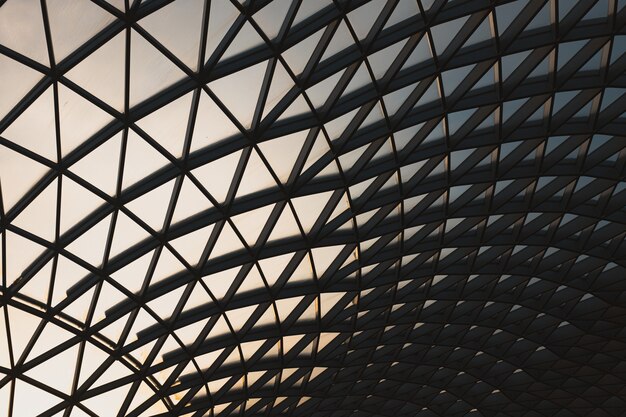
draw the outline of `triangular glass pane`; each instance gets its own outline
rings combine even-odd
[[[269,162],[270,166],[278,178],[284,183],[286,183],[294,167],[296,161],[301,151],[308,133],[307,131],[301,131],[258,144],[261,152]]]
[[[71,167],[71,171],[106,193],[111,196],[115,195],[117,187],[120,156],[122,132],[98,146],[95,150],[94,150],[81,159]]]
[[[213,91],[222,102],[233,114],[238,121],[246,128],[250,128],[265,74],[267,66],[267,62],[263,62],[239,71],[235,73],[219,79],[209,84],[209,88]]]
[[[57,152],[56,147],[54,97],[52,88],[48,88],[4,131],[2,135],[15,143],[41,155],[49,160],[56,161]]]
[[[221,59],[222,61],[243,53],[263,44],[263,39],[250,23],[246,21],[236,34],[235,37],[226,50]]]
[[[65,156],[88,139],[107,124],[113,120],[113,117],[104,111],[66,87],[59,85],[59,110],[61,141],[62,156]]]
[[[200,98],[194,129],[191,147],[191,152],[208,146],[235,135],[240,134],[239,130],[233,123],[212,100],[208,95],[202,92]]]
[[[231,219],[234,225],[249,245],[253,246],[259,237],[260,234],[266,224],[275,204],[255,209],[232,217]]]
[[[286,15],[290,8],[292,1],[290,0],[274,0],[258,12],[254,14],[253,18],[270,40],[277,36],[285,19]]]
[[[128,209],[143,221],[147,223],[150,227],[156,231],[160,231],[164,223],[166,213],[172,197],[172,193],[174,188],[175,180],[170,181],[126,204],[126,208]]]
[[[202,21],[205,1],[201,0],[192,0],[181,2],[173,2],[161,8],[140,21],[139,24],[149,32],[159,42],[175,55],[186,65],[193,70],[197,70],[199,52],[200,50],[200,40],[202,29]]]
[[[40,2],[34,1],[12,1],[4,3],[0,9],[0,44],[12,49],[44,65],[49,66],[48,56],[48,52],[44,27],[42,23],[43,19],[40,6]]]
[[[17,216],[17,218],[11,223],[51,242],[54,241],[56,225],[56,208],[57,186],[57,181],[54,181],[49,185]]]
[[[90,228],[83,234],[67,246],[67,250],[94,266],[98,267],[102,263],[105,246],[109,232],[111,216],[109,215],[94,226]]]
[[[146,40],[136,32],[132,30],[131,41],[130,84],[130,106],[132,107],[154,95],[175,82],[183,78],[185,74]]]
[[[61,187],[61,223],[60,221],[61,228],[60,232],[63,233],[83,219],[101,205],[105,202],[93,193],[67,177],[63,176]]]
[[[199,262],[200,258],[206,246],[214,226],[213,224],[205,227],[171,241],[169,242],[172,246],[191,266],[195,266]]]
[[[233,179],[234,174],[240,159],[242,151],[237,151],[207,164],[199,167],[191,172],[208,192],[221,204],[225,201]]]
[[[42,74],[14,60],[3,55],[0,55],[0,72],[3,76],[0,79],[0,90],[3,91],[3,96],[0,102],[0,120],[29,92],[42,77]]]
[[[106,43],[79,63],[66,74],[68,78],[118,111],[124,111],[125,67],[125,50],[126,44],[124,35],[122,32]]]
[[[125,189],[148,176],[148,175],[169,164],[168,160],[153,147],[142,138],[137,135],[133,130],[129,130],[127,145],[125,156],[123,176],[123,184],[122,188]]]
[[[208,199],[188,177],[185,176],[174,212],[172,222],[175,223],[214,207]]]
[[[253,150],[246,166],[241,182],[237,191],[237,197],[245,196],[257,192],[270,189],[276,187],[276,182],[255,150]]]

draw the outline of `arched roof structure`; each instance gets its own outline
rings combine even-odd
[[[282,416],[287,417],[567,416],[622,416],[626,407],[626,2],[622,0],[175,0],[7,0],[0,7],[0,414],[12,417]]]

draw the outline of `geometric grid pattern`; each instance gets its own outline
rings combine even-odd
[[[0,414],[11,416],[334,416],[619,416],[626,410],[626,1],[613,0],[558,1],[363,0],[143,0],[9,0],[0,7],[0,220],[2,272],[0,315]]]

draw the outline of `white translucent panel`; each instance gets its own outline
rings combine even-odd
[[[259,271],[256,267],[252,267],[249,272],[241,284],[237,289],[237,293],[240,293],[248,291],[253,291],[261,289],[267,287]]]
[[[398,23],[408,19],[420,13],[417,4],[414,0],[400,0],[391,14],[385,25],[385,28],[392,26]]]
[[[67,246],[67,250],[94,266],[99,267],[103,260],[103,255],[110,227],[111,216],[109,215],[95,225],[89,228],[86,232],[81,235],[69,245]]]
[[[9,211],[37,182],[48,170],[46,167],[23,155],[1,145],[0,146],[0,183],[2,187],[3,208],[5,212]]]
[[[112,107],[116,110],[120,111],[124,111],[125,67],[125,52],[126,44],[124,31],[106,43],[88,56],[69,71],[65,76],[70,80],[74,82]]]
[[[55,396],[39,388],[25,382],[20,379],[16,379],[14,387],[13,408],[13,416],[36,416],[41,414],[61,401],[61,398]],[[35,397],[38,401],[32,401]]]
[[[1,134],[6,138],[18,144],[51,160],[56,160],[56,146],[54,102],[53,89],[49,88],[44,92]]]
[[[286,206],[283,210],[275,225],[273,227],[268,239],[268,242],[271,242],[289,237],[300,236],[300,230],[293,214],[290,208]]]
[[[175,157],[178,158],[182,156],[183,148],[188,123],[189,115],[193,93],[189,93],[160,108],[137,122],[138,127],[142,129]]]
[[[293,312],[304,298],[304,296],[297,296],[299,297],[294,297],[283,299],[276,300],[276,304],[280,321],[283,322],[288,319]]]
[[[506,4],[500,5],[495,9],[496,21],[499,34],[502,35],[510,25],[516,18],[520,16],[520,13],[526,4],[526,2],[511,2]]]
[[[113,196],[116,192],[119,166],[122,132],[111,138],[106,141],[73,165],[70,170],[107,194]]]
[[[241,156],[241,151],[230,154],[193,170],[192,173],[202,185],[219,203],[223,203],[226,199],[229,190],[238,164]]]
[[[195,266],[200,260],[200,258],[206,246],[214,226],[213,224],[205,227],[171,241],[169,242],[172,246],[190,265]]]
[[[81,364],[80,375],[78,383],[79,388],[83,382],[90,377],[93,373],[109,356],[109,354],[103,351],[89,342],[84,343],[83,359]]]
[[[191,147],[191,152],[208,146],[235,135],[240,134],[240,132],[234,124],[213,101],[208,95],[203,92],[201,94],[195,122]]]
[[[353,119],[359,109],[357,108],[331,121],[326,123],[324,126],[331,140],[335,140],[339,138],[344,131]]]
[[[122,404],[131,386],[131,383],[122,386],[81,401],[86,407],[97,415],[116,415]]]
[[[390,65],[394,62],[400,52],[407,41],[406,40],[402,40],[383,49],[367,57],[367,59],[372,69],[375,78],[378,79],[382,78],[389,69]]]
[[[469,18],[469,16],[464,16],[433,27],[431,30],[432,37],[436,52],[439,56],[444,52],[451,42],[460,31],[464,24]]]
[[[109,324],[104,328],[100,330],[99,335],[101,335],[100,339],[105,338],[109,340],[114,343],[117,343],[123,332],[129,317],[131,313],[127,313],[126,315],[114,321],[113,323]]]
[[[343,74],[344,74],[345,70],[342,70],[332,75],[327,77],[318,83],[310,87],[306,90],[306,94],[309,99],[314,107],[319,109],[323,106],[329,97],[331,93],[335,90],[335,87]]]
[[[252,120],[257,103],[257,98],[261,89],[267,66],[267,62],[263,62],[239,71],[235,73],[219,79],[209,84],[209,87],[232,113],[239,122],[246,128],[250,128]]]
[[[270,87],[266,99],[265,108],[263,115],[268,114],[278,103],[295,85],[291,77],[280,61],[276,61],[274,72],[272,76]]]
[[[52,357],[25,373],[28,376],[38,381],[42,381],[52,388],[66,394],[70,394],[74,375],[78,351],[78,345],[74,345],[66,350]],[[50,375],[54,375],[54,378],[49,378]]]
[[[446,71],[441,74],[443,86],[446,96],[450,96],[465,79],[471,72],[474,66],[473,64],[464,67],[458,68],[452,70]]]
[[[151,284],[154,284],[177,273],[185,270],[184,266],[175,256],[172,252],[168,249],[164,247],[161,253],[154,272],[152,277]]]
[[[361,40],[365,39],[369,32],[380,15],[382,10],[386,3],[386,0],[374,0],[350,12],[347,16],[355,32],[357,37]]]
[[[403,69],[412,67],[432,59],[432,54],[429,45],[427,36],[425,34],[422,38],[418,44],[413,50],[405,62],[402,68]]]
[[[0,10],[0,44],[12,49],[47,66],[49,65],[44,27],[42,23],[42,15],[39,0],[9,0],[3,4]]]
[[[56,271],[54,278],[54,285],[51,305],[55,306],[66,299],[68,290],[83,278],[88,275],[89,271],[64,256],[59,256]],[[86,305],[85,311],[88,307]]]
[[[247,342],[243,343],[240,345],[243,352],[244,359],[245,361],[249,361],[257,352],[265,342],[265,340],[255,340],[257,341]]]
[[[131,107],[143,101],[183,78],[185,74],[145,39],[135,31],[132,31],[131,40],[130,89],[130,103]]]
[[[218,392],[219,392],[222,387],[229,381],[230,381],[231,377],[227,377],[217,380],[209,381],[207,384],[208,387],[210,392],[214,395]]]
[[[203,281],[206,285],[209,290],[213,295],[218,300],[222,299],[230,288],[236,277],[241,267],[237,267],[216,273],[203,277]]]
[[[235,37],[226,50],[222,57],[222,60],[231,58],[260,45],[263,44],[263,40],[259,34],[247,20],[236,34]]]
[[[65,156],[93,135],[107,124],[113,120],[112,116],[108,114],[71,90],[61,85],[59,88],[59,110],[62,156]]]
[[[322,211],[328,202],[333,192],[328,190],[327,192],[300,197],[295,198],[291,200],[301,225],[305,233],[309,232],[319,217]]]
[[[324,30],[320,30],[281,54],[282,56],[291,70],[295,75],[299,75],[304,69],[320,39]]]
[[[272,204],[267,206],[252,210],[233,217],[231,219],[235,226],[249,245],[251,246],[255,243],[268,220],[269,216],[274,208],[274,204]]]
[[[54,181],[49,185],[13,220],[12,224],[43,238],[51,242],[54,240],[56,225],[56,208],[57,186],[57,181]]]
[[[297,97],[283,112],[277,120],[279,122],[283,120],[294,116],[299,115],[310,112],[310,108],[308,104],[302,95],[298,95]]]
[[[264,275],[267,282],[270,287],[274,285],[287,266],[293,255],[292,253],[287,253],[287,254],[276,256],[269,258],[259,260],[260,265]]]
[[[168,160],[153,147],[142,138],[137,135],[133,130],[129,130],[127,146],[125,156],[123,178],[123,189],[128,188],[157,170],[169,164]]]
[[[321,301],[320,299],[321,310],[320,314],[323,319],[327,315],[329,311],[333,309],[341,300],[346,293],[340,292],[333,292],[329,293],[324,293],[320,295]]]
[[[373,106],[368,115],[361,123],[360,128],[363,128],[375,124],[384,120],[384,115],[380,103],[375,103],[377,104]]]
[[[14,307],[10,306],[7,309],[9,322],[14,361],[17,361],[22,355],[27,344],[28,344],[41,320],[36,316]]]
[[[143,284],[148,268],[152,258],[154,251],[151,251],[115,272],[111,274],[111,278],[128,290],[132,293],[137,293]]]
[[[170,181],[146,193],[126,204],[125,207],[156,231],[160,231],[163,226],[167,210],[169,205],[176,180],[170,180]]]
[[[340,166],[341,166],[343,171],[346,172],[350,170],[356,163],[360,161],[363,154],[368,148],[370,144],[366,144],[356,149],[342,155],[338,156]]]
[[[141,331],[149,328],[155,325],[158,325],[158,323],[151,313],[149,313],[144,309],[140,309],[131,328],[129,332],[128,338],[126,339],[126,343],[132,343],[138,340],[138,335]]]
[[[0,90],[4,92],[0,103],[0,119],[4,118],[9,111],[29,92],[42,77],[42,74],[22,64],[3,55],[0,55],[0,72],[3,76],[0,79]]]
[[[97,323],[106,317],[106,312],[117,304],[127,300],[127,296],[105,280],[101,286],[93,316],[93,322]]]
[[[297,12],[294,20],[293,25],[294,26],[318,12],[324,9],[329,6],[335,7],[331,0],[318,0],[316,1],[305,1],[301,2]]]
[[[197,69],[200,46],[200,41],[202,30],[202,21],[204,5],[204,0],[190,0],[182,2],[174,2],[161,8],[143,19],[139,22],[141,26],[149,32],[159,42],[180,59],[184,63],[193,70]]]
[[[174,223],[184,220],[192,216],[207,210],[213,207],[212,203],[208,199],[192,181],[187,177],[185,177],[182,186],[175,208],[172,221]]]
[[[88,315],[90,306],[95,292],[95,288],[93,287],[91,288],[72,300],[69,305],[65,306],[63,310],[65,314],[77,320],[81,323],[85,323]]]
[[[288,11],[289,11],[291,4],[291,0],[275,0],[263,8],[258,12],[254,14],[253,18],[261,28],[262,30],[269,39],[275,38],[278,34],[282,26]]]
[[[232,325],[234,332],[239,332],[244,325],[249,319],[251,315],[257,307],[256,305],[251,305],[253,306],[249,306],[228,311],[226,314],[230,323]]]
[[[320,131],[310,151],[306,161],[302,169],[302,172],[306,172],[308,168],[321,158],[323,156],[330,153],[330,149],[325,137],[321,131]]]
[[[231,227],[227,222],[222,229],[217,241],[211,252],[210,256],[210,260],[211,259],[233,252],[243,249],[245,248],[242,243]]]
[[[5,274],[7,287],[11,285],[14,281],[20,277],[25,269],[43,253],[45,248],[30,240],[12,232],[7,231],[5,237],[6,241],[5,252],[5,259],[6,265]]]
[[[334,33],[332,38],[326,48],[322,56],[321,61],[323,61],[343,51],[354,44],[354,40],[344,20],[342,20],[339,26]]]
[[[400,108],[408,98],[411,93],[415,90],[417,84],[413,84],[400,89],[388,94],[383,97],[387,113],[391,116],[395,114]]]
[[[255,150],[254,149],[251,153],[240,184],[237,190],[237,197],[245,196],[257,192],[270,189],[276,187],[276,182]]]
[[[322,332],[319,337],[318,346],[317,352],[322,351],[327,345],[338,337],[341,334],[339,333]],[[315,367],[311,374],[311,380],[313,379],[327,368],[319,368]]]
[[[28,282],[18,291],[22,294],[46,304],[48,297],[53,261],[51,260],[33,276],[29,278]]]
[[[326,271],[344,248],[344,245],[333,246],[321,247],[312,249],[313,257],[313,262],[315,266],[316,273],[318,277],[321,277]]]
[[[165,320],[169,319],[172,314],[180,301],[182,295],[186,287],[183,286],[169,292],[155,299],[148,302],[147,307],[151,309],[155,313],[162,319]],[[144,328],[147,326],[140,326]]]
[[[61,192],[61,233],[63,233],[75,225],[102,204],[105,202],[93,193],[67,177],[62,177]]]
[[[473,32],[464,44],[463,48],[469,47],[486,41],[492,38],[491,33],[491,27],[489,18],[487,17],[475,28]]]
[[[134,221],[124,213],[119,212],[117,218],[111,247],[110,256],[112,258],[116,256],[125,250],[145,239],[149,236],[148,232],[142,228]]]
[[[268,161],[273,171],[282,182],[286,183],[303,146],[307,136],[308,131],[301,131],[258,144],[261,152]]]
[[[9,353],[9,338],[7,332],[4,307],[0,307],[0,366],[7,368],[11,368],[11,365]],[[0,388],[0,406],[3,407],[8,406],[8,402],[4,403],[5,398],[1,396],[4,394]],[[7,396],[6,400],[8,400]]]
[[[210,9],[208,34],[205,51],[205,59],[208,60],[235,21],[239,14],[239,11],[228,1],[217,1],[213,2],[210,2],[211,7]]]
[[[50,22],[50,27],[54,49],[55,59],[58,63],[80,46],[106,27],[115,20],[115,17],[93,3],[82,1],[78,2],[70,0],[46,0],[47,4],[48,18]]]

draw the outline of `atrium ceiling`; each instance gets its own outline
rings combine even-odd
[[[8,0],[0,5],[0,415],[12,417],[282,416],[287,417],[624,416],[626,397],[626,0],[109,0]]]

